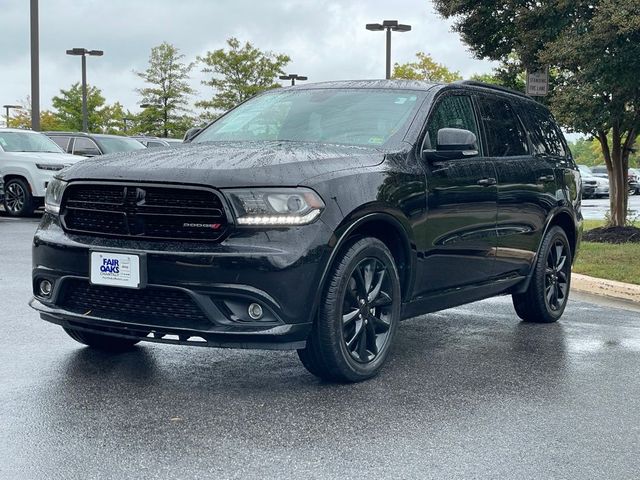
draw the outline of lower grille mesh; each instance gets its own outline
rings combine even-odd
[[[74,279],[65,281],[64,288],[59,305],[69,311],[79,314],[117,320],[163,326],[194,328],[198,327],[206,328],[212,326],[210,321],[192,298],[186,293],[178,289],[150,287],[142,289],[132,289],[93,285],[84,280]]]

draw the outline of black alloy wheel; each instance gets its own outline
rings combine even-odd
[[[570,267],[569,258],[566,245],[558,238],[549,250],[547,257],[547,264],[545,272],[545,299],[549,308],[553,311],[559,311],[566,303],[569,286],[568,281]]]
[[[549,229],[542,242],[538,256],[533,267],[532,276],[526,291],[512,295],[514,308],[519,317],[525,321],[537,323],[549,323],[557,321],[563,314],[569,298],[571,279],[572,253],[566,233],[561,227],[555,226]]]
[[[357,382],[373,377],[380,371],[389,355],[400,319],[401,293],[399,277],[394,258],[384,243],[376,238],[366,237],[353,240],[342,249],[331,270],[327,279],[317,317],[304,349],[298,350],[298,354],[305,367],[313,374],[326,380],[342,382]]]
[[[345,293],[342,312],[343,326],[342,330],[344,343],[349,353],[354,360],[363,363],[371,362],[385,346],[389,338],[393,301],[393,292],[390,276],[384,264],[375,258],[368,257],[362,260],[355,268],[348,283]]]

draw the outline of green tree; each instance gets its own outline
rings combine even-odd
[[[149,130],[145,132],[165,137],[172,136],[180,136],[184,134],[184,113],[188,111],[189,96],[196,92],[189,85],[189,75],[195,63],[184,63],[185,55],[180,53],[178,48],[166,42],[164,42],[158,46],[152,48],[148,68],[143,72],[135,72],[150,86],[136,90],[141,96],[140,102],[155,105],[146,109],[141,115],[141,125]]]
[[[262,51],[247,41],[243,46],[237,38],[229,38],[227,42],[228,50],[220,49],[208,52],[202,57],[198,57],[198,61],[203,64],[202,73],[211,74],[209,79],[203,80],[202,84],[215,88],[215,93],[212,99],[197,102],[196,105],[207,110],[226,111],[262,91],[279,87],[277,77],[283,73],[283,69],[290,61],[290,56]]]
[[[505,87],[519,91],[525,91],[525,74],[520,60],[514,53],[501,62],[499,66],[493,69],[492,73],[474,75],[470,78],[474,80]]]
[[[17,102],[22,108],[16,111],[10,120],[10,127],[13,128],[31,129],[31,99],[28,95],[24,101]],[[55,114],[49,110],[40,111],[40,116],[41,130],[45,131],[62,130],[63,126]]]
[[[419,51],[416,55],[417,61],[400,64],[395,62],[393,71],[392,78],[396,79],[419,80],[448,83],[462,79],[459,72],[449,70],[445,65],[438,63],[432,58],[430,54]]]
[[[458,0],[435,0],[436,9],[443,17],[455,17],[454,27],[478,57],[502,61],[515,53],[529,71],[550,65],[556,75],[549,103],[558,120],[571,130],[584,133],[597,139],[609,173],[611,193],[610,197],[611,225],[620,226],[625,225],[628,200],[626,182],[629,157],[640,131],[640,90],[638,86],[640,75],[640,12],[636,0],[603,0],[563,2],[548,0],[532,3],[524,3],[519,0],[492,1]]]
[[[80,83],[75,83],[67,90],[61,89],[59,95],[52,98],[52,104],[54,108],[54,114],[58,119],[62,129],[77,131],[82,131],[82,91]],[[105,103],[105,99],[102,95],[101,90],[94,86],[87,86],[87,93],[88,126],[90,131],[97,132],[102,132],[108,122],[111,113],[109,108]]]

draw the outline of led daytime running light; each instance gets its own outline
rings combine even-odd
[[[237,218],[237,223],[241,225],[282,225],[286,226],[306,224],[311,222],[320,215],[320,210],[314,210],[303,216],[256,216],[250,215]]]

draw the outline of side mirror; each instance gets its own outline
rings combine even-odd
[[[425,150],[423,153],[426,159],[432,161],[437,161],[452,160],[478,156],[477,138],[475,134],[468,130],[455,128],[444,128],[437,131],[437,150]]]
[[[193,127],[189,129],[188,129],[185,134],[183,140],[183,142],[188,142],[192,139],[203,130],[202,128],[198,127]]]

